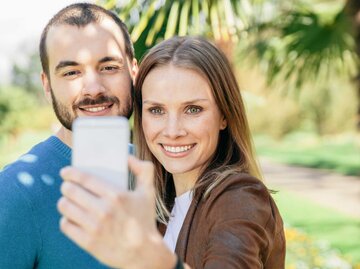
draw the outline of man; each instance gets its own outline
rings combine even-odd
[[[40,54],[43,70],[41,77],[46,97],[52,102],[55,113],[62,126],[56,134],[34,147],[17,161],[5,167],[0,176],[0,269],[42,268],[56,269],[73,268],[106,268],[60,233],[59,226],[60,216],[55,205],[60,197],[60,186],[62,181],[59,174],[61,168],[70,164],[71,150],[71,124],[76,117],[89,116],[103,116],[120,115],[128,117],[132,114],[132,100],[131,96],[132,82],[137,71],[137,65],[129,35],[125,25],[112,13],[96,5],[83,3],[71,5],[58,12],[50,21],[43,31],[40,43]]]

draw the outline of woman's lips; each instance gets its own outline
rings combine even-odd
[[[189,154],[196,144],[195,143],[193,144],[175,145],[160,144],[160,145],[162,149],[165,154],[166,155],[170,157],[183,157]]]

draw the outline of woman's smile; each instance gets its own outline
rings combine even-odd
[[[194,144],[182,145],[172,145],[160,144],[160,145],[164,150],[165,154],[169,156],[170,157],[183,157],[188,155],[189,152],[190,154],[192,147],[193,149],[196,145],[196,143],[192,143]]]

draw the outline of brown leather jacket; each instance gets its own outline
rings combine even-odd
[[[212,190],[209,197],[205,200],[200,197],[194,197],[185,219],[179,235],[175,251],[179,257],[194,269],[230,269],[234,268],[249,269],[263,268],[268,269],[283,269],[285,258],[285,239],[282,220],[274,201],[263,183],[257,179],[247,174],[236,174],[224,180]],[[165,225],[160,225],[159,230],[164,233],[166,229]]]

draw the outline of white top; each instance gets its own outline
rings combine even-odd
[[[175,198],[175,201],[174,206],[171,212],[171,216],[169,222],[167,226],[166,232],[163,240],[164,240],[166,244],[170,249],[171,251],[175,252],[175,249],[178,237],[180,231],[187,213],[190,206],[192,200],[192,196],[193,196],[191,191],[189,191]]]

